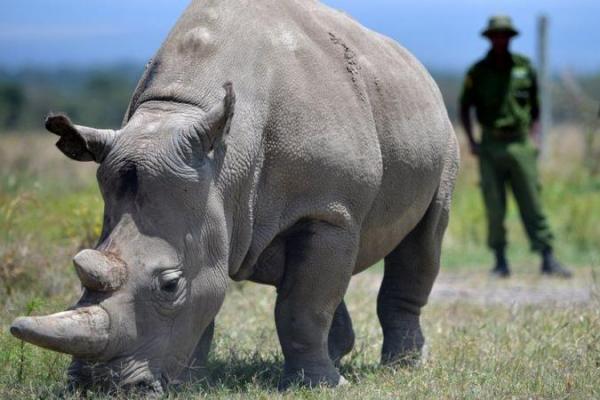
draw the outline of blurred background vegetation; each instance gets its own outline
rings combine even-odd
[[[37,69],[32,67],[9,71],[0,69],[0,132],[39,130],[43,125],[43,120],[48,111],[60,111],[68,113],[74,120],[93,126],[116,127],[120,125],[129,98],[142,71],[141,67],[131,64],[119,64],[102,68],[43,68]]]
[[[0,70],[0,133],[14,131],[29,131],[41,128],[44,117],[50,111],[62,111],[67,113],[76,121],[89,125],[114,128],[119,127],[130,96],[143,69],[140,65],[130,63],[94,68],[39,68],[31,67],[12,70]],[[573,97],[578,88],[584,88],[586,98],[600,100],[600,72],[575,75],[566,72],[554,76],[552,88],[553,106],[552,114],[556,123],[581,122],[581,105]],[[450,116],[454,121],[457,117],[457,100],[461,88],[463,76],[457,73],[438,71],[433,70],[432,73],[442,91]]]

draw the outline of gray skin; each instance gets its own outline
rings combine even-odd
[[[69,158],[99,163],[97,178],[105,203],[103,232],[96,248],[79,253],[73,260],[84,289],[81,299],[70,311],[44,317],[18,318],[10,331],[26,341],[75,356],[69,372],[72,384],[126,387],[140,384],[158,392],[167,384],[193,378],[201,372],[212,338],[213,322],[225,295],[229,280],[249,280],[277,287],[276,326],[285,360],[281,389],[293,383],[336,386],[344,381],[335,366],[352,348],[355,338],[343,298],[352,276],[385,258],[385,273],[376,308],[384,333],[382,362],[403,364],[414,360],[424,343],[418,319],[439,269],[440,254],[458,162],[457,142],[437,86],[419,62],[400,45],[361,26],[344,14],[311,0],[198,0],[191,3],[149,65],[135,91],[120,131],[100,130],[73,125],[65,115],[50,115],[45,126],[61,137],[57,145]]]

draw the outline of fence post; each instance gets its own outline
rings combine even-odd
[[[549,21],[547,15],[539,15],[537,22],[537,54],[539,95],[541,104],[540,127],[540,138],[541,156],[546,158],[548,149],[548,137],[550,129],[552,125],[552,110],[551,87],[548,57],[548,33]]]

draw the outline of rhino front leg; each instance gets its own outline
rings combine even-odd
[[[306,223],[286,240],[286,261],[284,278],[278,288],[278,295],[275,312],[277,330],[285,359],[284,375],[279,385],[281,391],[292,385],[297,384],[312,387],[320,385],[337,386],[343,380],[329,355],[328,346],[329,333],[334,313],[342,301],[350,279],[356,255],[358,235],[341,228],[320,222]]]
[[[214,335],[215,324],[213,320],[206,328],[194,350],[194,351],[190,359],[189,365],[184,372],[180,380],[187,381],[195,381],[205,379],[207,376],[207,366],[208,356]]]
[[[355,337],[353,329],[352,322],[344,301],[342,301],[335,311],[331,327],[329,332],[328,343],[329,354],[336,367],[339,367],[341,359],[352,350],[355,341]]]

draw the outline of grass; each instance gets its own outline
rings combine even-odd
[[[574,304],[487,303],[461,300],[460,296],[450,299],[434,299],[424,312],[423,319],[429,354],[420,368],[392,370],[378,366],[381,335],[375,312],[376,290],[379,270],[357,276],[346,300],[357,332],[357,346],[344,362],[342,372],[352,384],[342,388],[313,390],[296,389],[281,395],[276,390],[282,359],[275,332],[273,318],[274,290],[254,284],[233,284],[219,316],[208,381],[169,392],[169,398],[364,398],[368,399],[395,398],[600,398],[600,296],[596,289],[588,302]],[[39,314],[61,310],[77,299],[80,288],[69,261],[77,250],[92,244],[100,231],[102,204],[94,179],[94,166],[66,160],[53,148],[51,136],[23,135],[0,136],[0,348],[0,398],[68,398],[77,396],[65,392],[67,356],[49,352],[16,340],[7,331],[13,317],[30,313]],[[575,266],[580,279],[570,285],[587,284],[593,280],[587,271],[600,265],[600,177],[591,174],[581,167],[581,135],[573,128],[564,128],[556,138],[551,156],[543,164],[544,202],[557,237],[557,252],[566,263]],[[492,261],[485,247],[484,216],[474,160],[463,151],[463,168],[458,182],[450,225],[444,246],[443,271],[453,276],[462,274],[483,275],[482,294],[492,284],[483,274]],[[517,275],[513,281],[520,285],[549,285],[546,281],[527,282],[526,275],[536,273],[538,260],[529,251],[515,205],[511,204],[507,221],[511,244],[509,255],[516,267]],[[470,279],[465,285],[477,285]]]
[[[423,315],[429,355],[420,368],[392,370],[378,366],[381,337],[375,313],[375,292],[370,281],[375,274],[365,274],[357,279],[348,298],[349,310],[353,316],[357,335],[357,346],[343,365],[342,373],[352,384],[336,390],[322,389],[312,391],[297,389],[285,394],[276,393],[276,385],[282,360],[278,346],[272,315],[274,291],[257,285],[247,285],[232,288],[217,322],[216,340],[209,367],[210,377],[208,382],[183,387],[170,393],[170,398],[263,398],[292,398],[315,399],[362,398],[366,399],[463,398],[481,399],[486,398],[597,398],[600,393],[600,303],[596,300],[586,306],[483,306],[465,302],[433,302]],[[48,398],[64,395],[64,372],[68,358],[27,345],[22,348],[18,342],[5,335],[0,338],[0,395],[4,398]],[[19,366],[23,366],[22,379],[18,377]]]

